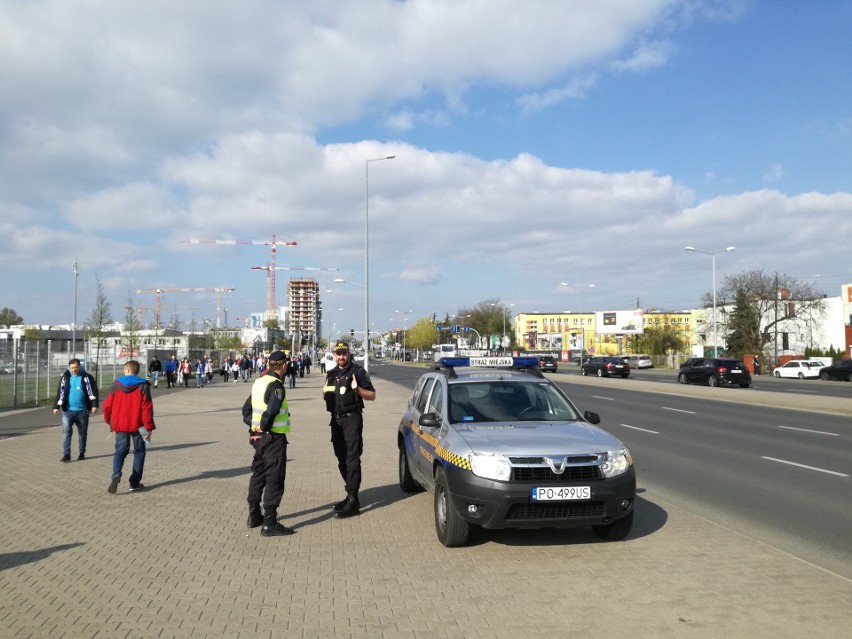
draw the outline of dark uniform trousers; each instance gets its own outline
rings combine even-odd
[[[263,503],[264,508],[277,508],[283,498],[286,470],[287,450],[288,441],[286,435],[266,433],[258,439],[251,442],[255,451],[251,466],[252,474],[249,482],[248,503]]]
[[[338,467],[345,484],[347,494],[359,491],[361,481],[361,455],[363,451],[363,417],[361,412],[354,412],[341,416],[332,418],[330,423],[331,429],[331,441],[335,455],[338,461]]]

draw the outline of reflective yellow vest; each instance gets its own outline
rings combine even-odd
[[[276,377],[268,374],[260,377],[253,383],[252,390],[252,411],[251,430],[254,432],[261,432],[260,422],[263,414],[267,409],[266,396],[268,388],[272,383],[281,381]],[[286,395],[278,414],[274,419],[271,427],[270,432],[278,434],[285,434],[290,432],[290,417]]]

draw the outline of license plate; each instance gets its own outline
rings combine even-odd
[[[585,500],[590,499],[590,486],[578,486],[576,487],[540,487],[532,488],[531,495],[533,501],[551,501],[574,500]]]
[[[735,374],[742,374],[742,371],[737,369],[732,369],[730,372],[730,373]]]

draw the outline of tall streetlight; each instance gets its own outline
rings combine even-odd
[[[74,313],[72,329],[72,357],[76,359],[76,338],[77,316],[78,281],[79,275],[77,257],[71,267],[75,277],[74,300]]]
[[[365,293],[364,305],[365,309],[365,344],[364,369],[369,373],[369,329],[370,325],[369,318],[369,167],[370,163],[379,161],[395,159],[396,155],[390,154],[383,157],[370,159],[365,160],[365,249],[364,253]]]
[[[400,360],[402,362],[407,361],[405,360],[406,350],[406,342],[407,320],[407,316],[413,312],[411,310],[403,311],[395,310],[395,313],[403,315],[403,345],[402,356]]]
[[[715,358],[718,354],[718,325],[716,313],[716,255],[735,250],[735,246],[730,246],[724,249],[724,251],[710,252],[698,249],[692,246],[685,246],[684,250],[710,255],[712,260],[712,285],[713,307],[713,355]]]
[[[597,285],[592,283],[588,284],[572,284],[561,282],[559,285],[574,288],[580,287],[578,291],[578,314],[580,314],[581,332],[580,366],[582,367],[584,359],[585,343],[585,327],[582,316],[582,308],[580,291],[582,291],[582,287],[595,288]]]

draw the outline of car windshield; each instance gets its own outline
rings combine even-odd
[[[449,391],[449,403],[450,421],[456,423],[476,422],[480,423],[514,421],[572,421],[580,419],[575,409],[551,383],[534,381],[525,382],[483,381],[479,382],[451,385]]]

